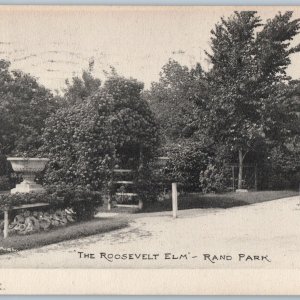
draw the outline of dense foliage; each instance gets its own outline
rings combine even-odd
[[[214,162],[210,162],[207,166],[206,169],[201,171],[199,175],[199,182],[202,192],[207,193],[214,193],[223,192],[228,190],[228,181],[227,176],[228,176],[222,166]]]
[[[0,153],[0,190],[10,190],[16,182],[16,179],[9,164],[6,159],[6,155],[25,156],[33,157],[39,155],[38,150],[42,143],[41,134],[45,124],[45,120],[50,114],[54,112],[57,106],[56,100],[48,90],[39,84],[35,78],[20,71],[10,69],[10,63],[5,60],[0,60]]]
[[[56,184],[63,183],[83,187],[108,193],[111,188],[112,180],[112,169],[117,165],[125,168],[130,164],[131,168],[137,169],[142,161],[144,168],[155,155],[156,148],[159,142],[157,125],[147,102],[141,99],[141,91],[144,85],[132,79],[126,79],[119,76],[109,77],[100,90],[79,101],[74,101],[73,105],[62,107],[47,120],[43,136],[44,143],[43,152],[50,160],[45,176],[45,182],[49,184]]]
[[[50,204],[51,207],[64,208],[71,208],[75,211],[76,215],[79,220],[84,219],[90,218],[95,212],[95,208],[100,206],[103,202],[101,194],[83,188],[64,185],[57,185],[53,186],[48,186],[44,192],[40,193],[28,193],[6,194],[0,195],[0,210],[5,210],[9,209],[14,206],[18,206],[27,204],[46,203]]]
[[[155,154],[159,142],[158,127],[154,115],[146,101],[141,98],[141,94],[143,87],[143,83],[137,81],[132,79],[128,79],[118,76],[112,76],[104,83],[104,91],[112,97],[113,101],[113,105],[111,113],[113,120],[113,135],[115,139],[115,147],[120,163],[131,158],[133,163],[142,158],[144,164],[150,161]],[[121,157],[125,155],[125,159]]]
[[[196,102],[202,111],[201,126],[214,139],[223,143],[234,152],[238,153],[240,166],[239,171],[239,188],[242,188],[242,181],[243,161],[247,153],[251,151],[258,151],[262,143],[269,143],[278,142],[291,133],[287,125],[291,119],[295,119],[295,115],[289,105],[291,99],[287,97],[291,88],[289,84],[290,79],[286,74],[286,69],[290,62],[290,54],[300,51],[300,47],[292,47],[289,43],[300,30],[300,20],[292,20],[292,12],[280,13],[262,26],[261,20],[255,12],[249,11],[237,12],[226,20],[222,19],[212,31],[211,45],[211,54],[208,54],[213,66],[207,76],[209,86],[208,100]]]
[[[199,178],[200,172],[205,170],[209,164],[210,158],[208,151],[203,146],[203,145],[197,142],[186,141],[176,144],[172,144],[166,147],[165,150],[169,158],[166,168],[166,173],[170,178],[171,181],[180,183],[180,186],[186,191],[198,191],[202,189],[199,183]]]
[[[46,121],[46,126],[43,135],[44,142],[43,149],[44,155],[50,159],[44,178],[46,184],[57,184],[62,183],[85,187],[95,190],[101,190],[103,187],[103,183],[108,181],[112,162],[114,155],[114,138],[112,134],[112,118],[110,113],[112,102],[112,98],[105,94],[96,94],[89,99],[69,107],[64,107],[60,109]]]
[[[11,165],[7,160],[5,155],[1,155],[0,153],[0,191],[6,191],[12,189],[16,180]]]
[[[35,78],[20,71],[10,70],[10,63],[4,60],[0,60],[0,146],[0,154],[12,154],[26,156],[36,156],[38,152],[37,150],[42,144],[41,135],[46,119],[55,109],[57,105],[55,99],[49,91],[39,84]]]
[[[263,173],[264,177],[262,180],[263,187],[276,190],[286,188],[291,188],[295,189],[299,188],[300,170],[300,164],[299,160],[300,154],[300,143],[295,144],[290,144],[278,146],[273,148],[268,158],[267,163],[263,167]]]
[[[172,141],[176,141],[183,138],[191,138],[197,129],[198,123],[197,121],[198,115],[197,107],[194,100],[205,96],[206,88],[205,75],[199,63],[195,68],[190,69],[185,66],[182,66],[177,62],[173,60],[169,60],[169,62],[163,66],[159,81],[152,83],[150,90],[144,93],[144,97],[149,103],[158,120],[161,127],[161,131],[163,136],[168,142]]]
[[[64,99],[67,105],[78,103],[87,98],[91,95],[99,91],[100,91],[101,85],[101,81],[97,78],[95,78],[92,74],[92,67],[90,66],[89,70],[84,70],[81,77],[74,77],[73,76],[71,84],[67,79],[66,82],[66,88],[64,91]]]
[[[169,144],[174,143],[170,148],[177,149],[177,144],[184,144],[183,155],[170,160],[173,164],[171,173],[175,179],[196,190],[211,191],[225,190],[226,178],[222,165],[239,162],[238,187],[241,188],[244,181],[243,164],[259,165],[260,173],[261,187],[273,187],[275,181],[282,181],[286,187],[294,186],[299,177],[299,167],[294,158],[298,156],[300,119],[299,83],[286,75],[286,70],[290,63],[290,56],[300,50],[299,46],[293,46],[292,41],[300,30],[300,20],[292,18],[292,12],[279,13],[264,24],[255,11],[240,11],[226,19],[222,18],[211,32],[211,49],[207,54],[211,64],[211,69],[205,73],[199,64],[190,69],[171,59],[162,69],[159,80],[143,95],[149,102],[159,121],[165,141]],[[203,159],[205,167],[200,169],[195,158],[189,157],[190,153],[195,153],[193,143],[199,143],[199,150],[212,160],[208,163]],[[268,184],[265,179],[264,175],[271,180]]]
[[[226,190],[229,176],[224,168],[232,163],[239,165],[238,188],[243,188],[243,164],[260,165],[261,188],[295,187],[298,183],[300,171],[299,159],[300,151],[300,83],[287,76],[286,70],[290,63],[291,55],[300,51],[300,46],[293,46],[292,42],[300,29],[300,19],[292,20],[292,12],[279,13],[264,24],[255,11],[240,11],[219,22],[211,32],[211,49],[207,54],[212,66],[206,73],[198,63],[190,69],[171,59],[163,66],[158,82],[152,84],[148,91],[143,92],[143,83],[119,76],[114,69],[104,82],[93,76],[93,61],[81,77],[74,77],[71,82],[67,81],[63,97],[55,97],[28,74],[10,70],[10,63],[0,59],[0,155],[44,156],[50,158],[43,182],[60,190],[63,185],[71,194],[71,187],[88,191],[101,191],[104,196],[113,190],[113,168],[134,169],[133,178],[135,191],[145,200],[154,200],[158,196],[159,180],[180,182],[186,191],[218,192]],[[164,179],[156,174],[154,162],[161,140],[165,143],[161,155],[169,157]],[[0,189],[8,189],[14,180],[4,158],[0,160]]]

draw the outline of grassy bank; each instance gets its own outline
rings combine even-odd
[[[96,218],[92,220],[83,222],[75,223],[71,225],[65,227],[61,227],[47,232],[41,232],[23,236],[17,235],[10,236],[6,239],[3,239],[3,236],[0,237],[0,254],[4,254],[8,252],[7,250],[12,249],[19,251],[22,250],[35,248],[64,241],[88,236],[107,232],[123,228],[128,225],[128,219],[124,216],[118,216],[118,218]]]
[[[263,191],[243,193],[234,193],[212,194],[193,193],[191,194],[180,195],[178,201],[178,208],[181,209],[206,208],[229,208],[239,206],[246,205],[268,201],[274,200],[276,199],[295,196],[300,194],[296,191],[283,190],[285,191]],[[172,203],[170,199],[164,201],[151,204],[145,206],[142,212],[152,212],[167,211],[172,210]]]

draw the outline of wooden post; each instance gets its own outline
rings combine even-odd
[[[176,183],[172,183],[172,206],[173,214],[173,218],[177,218],[178,203],[177,190],[177,185]]]
[[[107,208],[109,212],[111,209],[111,196],[109,196],[108,199],[108,207]]]
[[[140,199],[139,198],[138,207],[141,211],[143,207],[143,201]]]
[[[254,176],[254,186],[256,192],[258,189],[257,174],[257,165],[255,165]]]
[[[3,232],[4,236],[4,239],[8,237],[8,227],[9,223],[8,214],[8,210],[5,210],[4,213],[4,228]]]
[[[233,179],[232,179],[233,193],[235,190],[235,177],[234,170],[234,166],[232,166],[232,173]]]
[[[238,178],[238,189],[242,189],[243,187],[243,154],[242,150],[240,150],[238,151],[239,159],[239,163],[238,167],[239,165]]]
[[[143,171],[144,173],[143,167],[144,169],[144,158],[143,151],[143,147],[140,143],[139,148],[139,176],[138,180],[140,180],[141,176],[141,171],[142,173],[142,180],[146,179],[144,177]],[[139,211],[140,210],[144,209],[143,208],[143,202],[140,198],[138,204]]]

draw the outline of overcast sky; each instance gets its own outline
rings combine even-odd
[[[51,7],[0,7],[0,58],[10,59],[13,68],[17,68],[36,76],[42,84],[51,89],[62,89],[65,79],[81,73],[82,69],[87,68],[89,59],[93,58],[95,62],[94,74],[104,79],[103,70],[108,70],[111,64],[122,75],[136,78],[144,82],[148,88],[152,81],[158,80],[161,68],[170,58],[177,59],[180,63],[191,66],[200,61],[204,68],[209,67],[203,49],[209,50],[210,31],[222,16],[229,16],[235,9],[231,7],[224,8],[216,7],[173,7],[165,8],[161,7],[135,8],[125,7],[121,8],[113,7]],[[294,18],[300,18],[300,10],[286,7],[281,8],[266,7],[257,9],[264,20],[272,17],[279,11],[294,10]],[[288,71],[293,78],[300,78],[300,53],[292,56],[292,65]],[[299,36],[295,42],[300,43]]]

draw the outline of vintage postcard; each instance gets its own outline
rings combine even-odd
[[[58,294],[153,295],[300,294],[300,13],[300,7],[192,6],[0,6],[0,294]]]

